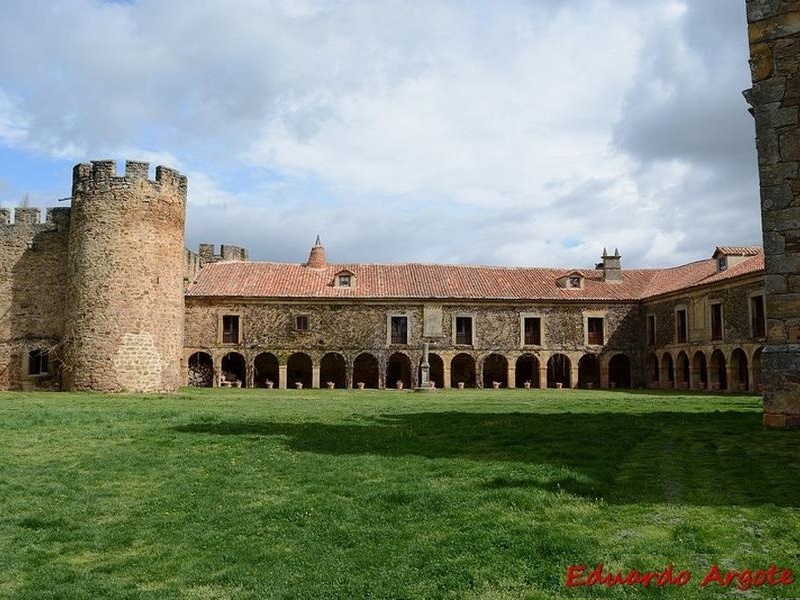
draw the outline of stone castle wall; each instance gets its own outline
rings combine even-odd
[[[148,163],[126,162],[125,175],[117,178],[115,164],[109,160],[76,165],[73,175],[73,196],[69,237],[65,330],[68,351],[64,363],[64,382],[67,389],[87,389],[113,391],[151,391],[174,390],[180,385],[180,366],[184,312],[184,230],[186,191],[186,178],[171,169],[157,167],[155,181],[148,179]]]

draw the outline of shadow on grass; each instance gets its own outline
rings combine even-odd
[[[328,455],[373,455],[395,457],[412,456],[480,461],[509,461],[547,466],[525,478],[489,478],[480,485],[486,489],[534,488],[602,500],[614,504],[650,503],[757,506],[770,505],[800,507],[800,433],[762,431],[759,412],[728,412],[702,413],[661,412],[645,414],[587,413],[532,414],[526,413],[465,413],[457,412],[386,415],[363,424],[283,423],[260,421],[193,423],[173,428],[182,433],[241,437],[256,444],[262,436],[282,436],[290,450]]]

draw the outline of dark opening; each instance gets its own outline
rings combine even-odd
[[[451,364],[451,387],[457,387],[459,383],[463,383],[465,387],[475,387],[476,383],[476,375],[475,362],[473,357],[462,352],[454,357]]]
[[[722,305],[719,303],[711,305],[711,336],[712,340],[720,340],[723,338]]]
[[[44,375],[48,373],[49,367],[49,351],[46,349],[38,348],[30,351],[28,357],[28,375]]]
[[[346,377],[346,364],[345,359],[341,354],[335,353],[329,353],[323,356],[320,366],[320,381],[326,385],[331,381],[335,388],[344,388],[347,386]]]
[[[538,388],[540,384],[539,381],[539,362],[536,356],[527,354],[518,358],[516,362],[515,377],[515,383],[516,387],[524,387],[525,382],[530,382],[531,388]]]
[[[302,383],[302,387],[307,388],[312,388],[312,361],[310,357],[303,353],[295,353],[288,358],[287,365],[287,387],[296,386],[297,382]]]
[[[470,345],[473,343],[472,324],[472,317],[456,317],[456,344],[465,345]]]
[[[488,388],[493,386],[494,382],[498,382],[501,387],[508,387],[508,363],[505,357],[494,352],[485,358],[483,364],[483,387]]]
[[[279,375],[279,363],[277,357],[270,353],[262,353],[257,356],[254,361],[254,387],[267,387],[267,383],[271,382],[275,388],[280,386]]]
[[[406,388],[411,388],[411,365],[410,360],[405,354],[397,352],[390,356],[387,367],[387,373],[386,388],[392,388],[396,387],[399,381]]]
[[[578,387],[584,388],[591,387],[599,387],[600,383],[600,365],[597,355],[593,354],[584,354],[579,361]]]
[[[555,354],[548,359],[547,368],[547,387],[557,387],[557,384],[561,384],[564,387],[571,387],[571,364],[570,360],[566,355],[560,354]]]
[[[213,358],[207,353],[203,352],[195,352],[189,357],[188,364],[188,385],[194,387],[213,387]]]
[[[376,389],[379,387],[379,366],[377,358],[373,355],[368,353],[362,353],[355,359],[354,364],[353,378],[355,384],[363,383],[364,387]]]
[[[603,318],[589,317],[587,320],[588,340],[588,344],[593,345],[601,345],[604,343],[603,336]]]
[[[524,345],[541,345],[541,322],[539,317],[524,317]]]
[[[630,360],[628,356],[624,354],[617,354],[609,361],[609,380],[612,387],[627,388],[631,388],[631,373]]]
[[[408,344],[408,329],[407,324],[408,320],[406,316],[391,316],[391,344]]]
[[[246,363],[244,357],[238,353],[233,352],[227,354],[222,358],[221,365],[221,374],[225,381],[233,383],[240,382],[242,387],[246,387]]]
[[[758,338],[763,338],[766,334],[766,329],[764,303],[764,296],[756,296],[751,298],[752,336]]]
[[[239,343],[239,315],[223,315],[223,343],[228,344],[235,344]]]

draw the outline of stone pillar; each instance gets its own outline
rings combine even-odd
[[[451,370],[449,362],[445,362],[443,369],[443,380],[444,378],[443,385],[444,389],[450,389],[451,385]],[[443,359],[444,362],[444,356]]]
[[[320,365],[312,365],[312,388],[316,389],[320,389]]]
[[[545,363],[545,366],[540,366],[539,371],[539,389],[547,389],[547,367]]]
[[[798,116],[800,105],[800,8],[795,0],[746,0],[753,88],[744,93],[755,119],[765,260],[766,282],[767,344],[761,359],[764,400],[763,424],[771,428],[800,428],[800,120]]]
[[[509,362],[507,369],[507,388],[512,389],[516,387],[516,365]]]
[[[738,376],[734,379],[734,374],[732,366],[728,361],[725,368],[726,370],[727,392],[739,392],[739,387]]]
[[[287,389],[287,365],[279,365],[278,369],[279,373],[279,389]]]
[[[578,388],[579,384],[579,366],[577,362],[573,361],[571,366],[570,377],[571,381],[570,382],[570,388]]]

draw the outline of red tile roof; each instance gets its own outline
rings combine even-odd
[[[721,272],[716,271],[716,260],[710,259],[668,269],[638,269],[622,270],[623,281],[619,283],[604,283],[602,270],[580,270],[585,277],[583,289],[565,289],[557,286],[556,281],[565,274],[565,269],[415,264],[329,264],[323,269],[312,269],[300,264],[261,262],[218,262],[204,266],[186,292],[189,297],[234,297],[290,299],[337,298],[367,299],[556,300],[631,301],[660,295],[686,288],[712,283],[763,270],[763,253]],[[334,276],[344,270],[354,274],[354,287],[334,287]]]

